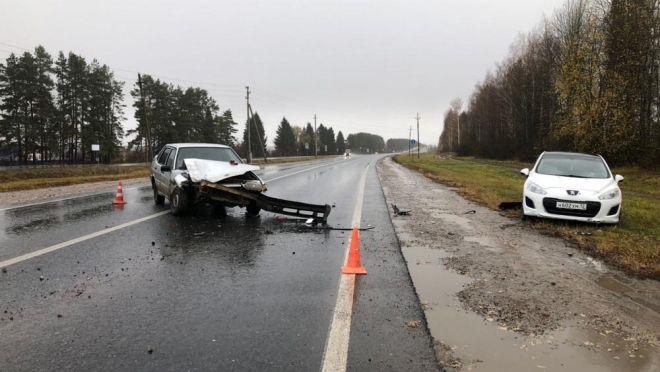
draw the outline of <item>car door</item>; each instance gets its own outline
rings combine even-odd
[[[166,147],[161,153],[156,160],[153,165],[152,171],[154,176],[155,185],[158,191],[162,194],[169,196],[168,190],[169,178],[170,172],[162,172],[161,167],[166,164],[168,159],[173,152],[174,148]]]
[[[164,173],[163,176],[163,192],[169,197],[173,190],[174,184],[175,186],[174,177],[181,172],[174,169],[174,161],[177,153],[177,149],[173,148],[164,164],[170,168],[170,172]]]

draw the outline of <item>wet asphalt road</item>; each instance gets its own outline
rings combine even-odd
[[[252,370],[319,371],[321,366],[351,231],[323,231],[306,228],[292,221],[278,221],[272,213],[262,212],[260,218],[246,218],[242,209],[230,207],[226,216],[218,216],[203,208],[177,218],[167,213],[6,267],[7,273],[0,273],[0,371],[199,371]],[[335,204],[328,222],[331,227],[350,227],[361,177],[369,164],[360,226],[376,228],[361,233],[362,262],[369,274],[357,277],[346,369],[352,371],[425,371],[438,369],[422,311],[396,240],[375,168],[379,154],[311,163],[267,167],[259,173],[269,186],[268,195],[318,204]],[[167,210],[168,206],[154,206],[150,186],[125,191],[126,206],[119,208],[111,206],[114,192],[0,211],[0,262]],[[405,327],[406,321],[422,321],[419,328]]]

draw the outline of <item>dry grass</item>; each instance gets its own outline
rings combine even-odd
[[[608,227],[549,220],[534,220],[527,225],[542,232],[562,237],[572,242],[593,256],[638,277],[660,279],[660,174],[646,171],[636,168],[616,168],[611,170],[616,174],[621,174],[627,179],[620,185],[624,195],[620,225]],[[531,164],[470,158],[439,157],[435,155],[426,155],[418,159],[399,154],[394,160],[409,168],[413,169],[436,181],[455,187],[459,193],[469,199],[483,204],[495,210],[502,201],[521,201],[524,178],[518,175],[518,170]],[[505,214],[513,218],[519,217],[520,211],[510,211]]]
[[[37,168],[32,168],[0,171],[0,192],[16,191],[78,184],[85,183],[123,179],[142,178],[148,178],[150,174],[148,165],[124,166],[117,166],[95,165],[93,166],[80,166]]]

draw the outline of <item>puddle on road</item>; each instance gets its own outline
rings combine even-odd
[[[597,280],[597,284],[604,288],[617,293],[624,294],[633,291],[633,288],[623,283],[608,275],[606,275],[601,277]]]
[[[516,372],[521,371],[640,372],[656,372],[660,370],[660,351],[633,339],[624,339],[613,333],[602,333],[588,326],[574,325],[538,336],[525,336],[509,330],[503,325],[488,321],[473,312],[465,310],[454,294],[473,281],[468,277],[457,274],[445,268],[440,259],[450,255],[442,250],[416,246],[402,248],[417,293],[424,307],[428,325],[432,334],[441,335],[441,339],[463,363],[463,370]]]
[[[657,289],[657,286],[650,284],[647,282],[639,282],[629,285],[625,283],[619,278],[609,274],[605,274],[597,279],[596,283],[602,287],[610,291],[623,296],[632,301],[644,307],[652,310],[660,314],[660,293]]]

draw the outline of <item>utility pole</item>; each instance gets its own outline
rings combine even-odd
[[[411,156],[411,134],[412,128],[410,125],[409,132],[409,156]]]
[[[314,129],[315,147],[315,157],[319,156],[318,155],[317,146],[318,148],[318,135],[316,125],[316,113],[314,116]]]
[[[147,128],[147,152],[146,150],[147,156],[147,162],[151,162],[152,158],[151,154],[152,150],[151,137],[151,133],[150,126],[148,120],[147,109],[145,99],[142,82],[140,73],[138,73],[138,83],[140,92],[143,111],[145,123]]]
[[[251,139],[251,134],[250,136],[251,131],[250,124],[250,113],[249,94],[250,96],[249,86],[245,86],[246,90],[247,110],[247,120],[246,124],[247,128],[247,143],[248,141],[247,148],[247,163],[250,164],[252,163]]]
[[[418,160],[420,157],[420,145],[419,138],[420,140],[419,131],[419,121],[420,117],[418,112],[416,118],[417,120],[417,150]]]

